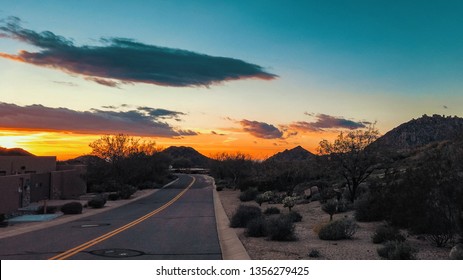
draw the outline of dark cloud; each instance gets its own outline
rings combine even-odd
[[[65,108],[52,108],[41,105],[20,106],[13,104],[4,103],[0,102],[0,128],[28,130],[65,131],[86,134],[103,134],[124,133],[139,136],[174,137],[193,135],[197,135],[195,131],[177,129],[165,122],[158,120],[169,115],[166,113],[161,117],[149,115],[147,106],[145,110],[120,111],[92,109],[89,111],[77,111]],[[167,112],[171,112],[170,115],[178,115],[183,113],[165,110]],[[160,109],[149,108],[151,111],[164,110]]]
[[[325,129],[331,129],[335,128],[348,129],[354,130],[355,129],[365,128],[367,122],[357,122],[340,117],[336,117],[324,114],[317,114],[316,116],[317,120],[314,122],[309,122],[303,121],[295,122],[289,125],[290,129],[298,131],[322,131]]]
[[[255,121],[251,121],[244,119],[239,122],[241,125],[243,129],[243,131],[247,132],[256,137],[266,139],[273,139],[282,138],[284,133],[274,126],[273,125],[262,122]]]
[[[220,136],[224,136],[226,135],[222,133],[218,133],[215,131],[211,131],[211,134]]]
[[[136,108],[140,111],[144,111],[145,112],[150,116],[155,118],[164,119],[174,119],[177,121],[181,121],[180,116],[185,115],[185,113],[174,111],[164,109],[145,107],[140,107]]]
[[[67,86],[72,87],[77,87],[78,85],[74,83],[70,82],[58,81],[53,81],[53,83]]]
[[[179,49],[168,48],[140,43],[130,39],[118,38],[101,39],[102,46],[76,46],[73,41],[48,31],[39,33],[22,27],[20,18],[10,18],[0,24],[0,37],[6,37],[21,41],[39,48],[38,52],[21,51],[16,55],[9,54],[0,52],[0,57],[45,67],[58,69],[70,73],[83,75],[87,79],[106,86],[117,87],[122,83],[145,83],[166,86],[182,87],[197,86],[208,86],[231,80],[254,78],[268,80],[276,78],[278,76],[267,72],[260,66],[237,59],[224,57],[216,57]]]

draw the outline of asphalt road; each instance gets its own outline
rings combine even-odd
[[[212,185],[207,176],[197,175],[180,175],[177,182],[147,197],[114,209],[82,219],[44,229],[6,238],[0,240],[0,259],[81,259],[85,260],[102,259],[110,260],[119,259],[160,259],[164,260],[177,259],[222,259],[221,251],[218,239],[212,192]]]

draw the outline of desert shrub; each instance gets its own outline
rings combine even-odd
[[[385,212],[382,204],[378,203],[377,199],[367,195],[367,196],[363,198],[356,201],[354,206],[355,210],[355,214],[354,215],[356,220],[361,222],[365,222],[380,221],[384,219]]]
[[[56,206],[46,206],[46,210],[44,206],[39,206],[36,212],[36,214],[45,214],[45,213],[49,214],[53,214],[57,212],[58,211],[58,207]]]
[[[9,223],[6,219],[6,215],[4,213],[0,213],[0,227],[7,227]]]
[[[258,191],[256,188],[249,188],[242,192],[241,193],[239,197],[240,201],[245,202],[254,200],[257,196],[259,192]]]
[[[333,215],[338,211],[338,201],[335,199],[331,199],[322,205],[322,210],[328,214],[330,215],[330,221],[334,220],[333,219]]]
[[[255,198],[256,203],[260,204],[258,205],[261,206],[262,204],[262,203],[266,202],[265,198],[262,194],[258,194]]]
[[[428,235],[427,239],[434,243],[437,247],[443,247],[448,243],[454,239],[454,236],[452,232],[446,232],[448,233],[442,232],[444,233],[435,233]]]
[[[319,238],[323,240],[335,240],[348,239],[352,237],[356,232],[359,226],[351,219],[344,219],[340,220],[333,221],[321,228],[318,234]]]
[[[123,184],[119,186],[119,188],[118,192],[121,199],[129,199],[137,190],[138,189],[133,186],[128,184]]]
[[[61,208],[61,212],[63,212],[63,214],[81,214],[83,209],[83,207],[81,203],[77,202],[71,202],[64,204]]]
[[[389,241],[385,243],[383,247],[377,249],[377,252],[380,257],[385,259],[392,260],[411,260],[415,259],[416,253],[416,249],[412,248],[409,244],[405,242],[395,241]]]
[[[272,200],[275,195],[273,191],[266,191],[262,194],[265,200],[265,201],[269,202],[268,201]]]
[[[261,209],[259,207],[253,206],[240,205],[235,212],[231,219],[230,223],[230,227],[235,228],[243,228],[247,226],[247,223],[253,219],[260,217],[262,213]]]
[[[375,231],[372,237],[372,239],[373,243],[377,244],[382,243],[388,241],[405,241],[405,238],[400,232],[397,228],[392,227],[383,225],[383,226],[378,227]]]
[[[309,257],[314,258],[319,258],[320,256],[320,252],[318,250],[314,249],[310,251],[308,255]]]
[[[284,207],[287,207],[291,212],[292,207],[294,207],[296,203],[297,197],[291,196],[286,196],[283,200],[282,202]]]
[[[322,228],[326,226],[329,223],[327,222],[320,222],[316,224],[315,224],[312,230],[312,231],[318,235]]]
[[[144,182],[143,182],[137,185],[137,188],[142,190],[145,189],[151,189],[155,188],[156,185],[157,184],[151,181],[146,181]]]
[[[261,216],[258,217],[253,219],[248,222],[246,228],[245,234],[250,237],[262,237],[267,236],[267,222],[265,218]]]
[[[267,208],[264,212],[265,215],[269,215],[280,214],[280,210],[276,207],[271,207]]]
[[[269,218],[267,226],[268,232],[268,239],[276,241],[292,241],[296,240],[295,232],[295,227],[290,218],[285,215],[281,215],[279,216],[275,216]]]
[[[222,186],[216,186],[216,191],[222,191],[224,187]]]
[[[301,214],[295,211],[292,211],[287,214],[284,215],[287,216],[293,223],[297,222],[301,222],[303,217],[302,216]]]
[[[337,201],[337,212],[335,213],[342,213],[346,212],[350,209],[351,205],[348,200],[344,199],[341,199]]]
[[[105,204],[107,200],[106,199],[103,195],[97,195],[88,201],[88,206],[92,208],[102,208]]]
[[[115,192],[117,193],[112,193],[108,194],[108,200],[114,201],[120,199],[120,197],[119,193]]]

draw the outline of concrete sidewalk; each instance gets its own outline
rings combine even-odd
[[[157,192],[160,189],[147,189],[137,191],[130,199],[126,200],[107,201],[104,207],[99,209],[84,207],[82,214],[76,215],[60,215],[51,220],[46,220],[38,222],[33,221],[27,222],[15,223],[4,228],[0,228],[0,239],[38,230],[73,221],[107,211],[127,204],[133,202]],[[214,183],[214,178],[207,176],[212,183],[213,187],[213,197],[216,220],[218,235],[222,253],[223,260],[249,260],[250,258],[243,245],[232,228],[229,227],[229,220],[225,213]],[[47,202],[47,206],[59,206],[72,201],[76,201],[86,205],[87,200],[51,200]],[[176,181],[176,180],[164,186],[163,189]]]

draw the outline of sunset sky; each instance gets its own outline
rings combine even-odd
[[[57,155],[59,159],[71,158],[90,152],[89,143],[104,134],[122,133],[154,139],[158,146],[189,145],[208,156],[223,151],[243,151],[261,159],[282,150],[300,145],[313,152],[322,139],[333,139],[341,130],[362,129],[374,122],[382,134],[404,122],[424,114],[463,115],[463,1],[373,1],[369,0],[323,1],[208,1],[204,0],[110,1],[8,1],[0,0],[0,146],[23,148],[37,155]]]

